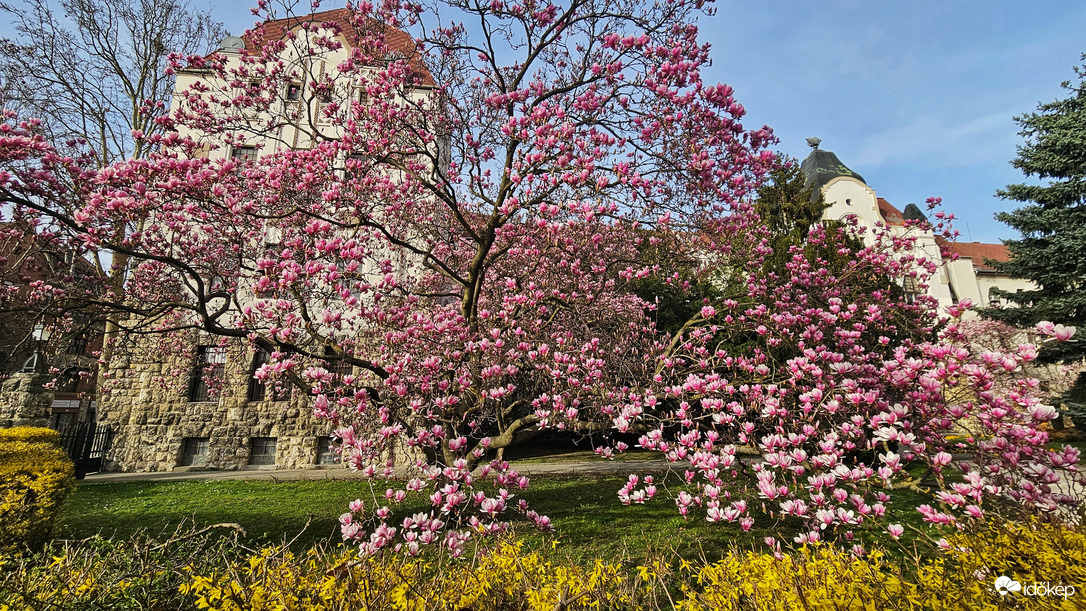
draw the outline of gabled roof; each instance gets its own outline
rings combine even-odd
[[[974,242],[959,242],[951,243],[937,236],[936,240],[940,247],[958,255],[959,258],[967,258],[971,260],[974,268],[978,271],[985,272],[995,272],[996,270],[985,262],[988,259],[1000,262],[1010,261],[1011,256],[1007,248],[1002,244],[994,244]]]
[[[243,36],[247,49],[255,50],[272,41],[283,39],[290,30],[307,23],[334,23],[340,28],[349,43],[362,37],[368,33],[356,28],[352,20],[353,11],[345,8],[339,8],[306,15],[288,17],[264,22],[260,31],[249,30]],[[434,87],[435,83],[431,74],[424,64],[412,37],[404,31],[373,19],[366,19],[366,28],[373,28],[373,32],[383,34],[386,44],[392,53],[397,53],[403,56],[420,77],[420,85]]]
[[[883,219],[887,225],[892,225],[899,226],[904,225],[905,219],[903,213],[886,200],[881,198],[877,198],[878,210]]]

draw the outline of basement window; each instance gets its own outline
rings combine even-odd
[[[250,454],[248,464],[255,466],[261,466],[276,465],[276,460],[277,438],[271,437],[254,437],[251,441]]]
[[[323,436],[318,438],[318,442],[316,464],[324,466],[332,466],[340,463],[340,458],[337,451],[338,445],[332,437]]]
[[[205,437],[190,437],[183,440],[181,459],[180,466],[202,467],[207,465],[209,439]]]

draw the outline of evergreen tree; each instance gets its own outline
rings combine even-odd
[[[1021,127],[1020,134],[1025,140],[1012,164],[1035,182],[1009,185],[997,193],[1001,198],[1026,204],[1010,212],[997,213],[996,218],[1017,230],[1022,238],[1003,241],[1012,255],[1011,261],[995,263],[996,270],[1013,276],[1032,280],[1038,287],[1034,290],[999,294],[1019,307],[984,310],[985,315],[1019,326],[1030,326],[1045,320],[1086,330],[1086,66],[1074,68],[1078,82],[1066,81],[1061,86],[1070,94],[1065,98],[1038,105],[1037,111],[1014,118]],[[1086,357],[1086,342],[1076,338],[1067,342],[1049,342],[1041,354],[1047,361],[1074,361]],[[1081,376],[1066,400],[1086,393],[1086,376]]]
[[[768,176],[768,180],[757,191],[757,198],[754,208],[770,232],[770,245],[774,253],[767,257],[763,265],[763,271],[785,276],[785,266],[793,259],[792,247],[803,248],[805,257],[812,262],[823,261],[831,272],[840,272],[854,257],[854,252],[864,246],[858,237],[841,234],[842,222],[834,220],[823,220],[823,214],[828,205],[819,194],[813,194],[807,178],[797,160],[786,157]],[[808,235],[815,224],[822,224],[827,230],[827,240],[814,244],[809,242]]]
[[[794,246],[803,246],[812,225],[819,222],[826,207],[821,197],[812,197],[812,190],[807,184],[807,178],[800,168],[800,164],[795,159],[785,158],[769,175],[769,180],[758,189],[755,210],[770,230],[773,253],[765,262],[766,270],[782,270],[791,257],[790,248]]]

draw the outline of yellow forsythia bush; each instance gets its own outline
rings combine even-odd
[[[889,609],[900,596],[900,585],[893,583],[877,552],[861,560],[845,551],[826,546],[807,547],[777,559],[773,554],[744,553],[731,555],[721,561],[701,568],[696,574],[696,587],[683,583],[685,599],[678,607],[684,611],[781,610]]]
[[[912,581],[903,584],[905,596],[918,601],[917,608],[937,610],[967,609],[1048,609],[1077,610],[1086,609],[1086,529],[1081,525],[1074,528],[1036,521],[1009,523],[992,521],[980,530],[949,537],[949,548],[940,559],[923,564]],[[1001,576],[1014,581],[1023,589],[1004,595],[993,593],[995,583]],[[959,599],[970,604],[958,604]]]
[[[49,429],[24,427],[8,429],[0,429],[0,553],[12,553],[19,550],[39,546],[47,540],[62,504],[74,484],[74,466],[60,446],[58,433]]]
[[[362,559],[350,554],[324,555],[315,551],[298,555],[276,547],[208,575],[193,574],[181,591],[194,599],[197,608],[218,611],[344,611],[348,610],[473,611],[627,609],[678,609],[682,611],[978,610],[1019,609],[1086,609],[1086,530],[1031,522],[992,524],[988,529],[952,536],[949,550],[911,563],[875,552],[861,558],[827,545],[806,547],[780,555],[736,551],[717,563],[701,564],[664,556],[638,566],[598,560],[587,568],[507,541],[471,560],[410,559],[392,554]],[[1002,575],[1021,583],[1023,591],[1001,594],[996,591],[996,579]],[[1075,593],[1064,597],[1051,588],[1026,591],[1033,582],[1076,587]]]
[[[93,537],[77,541],[53,541],[34,553],[0,557],[0,611],[78,610],[83,611],[196,611],[195,600],[179,591],[192,573],[210,573],[248,556],[240,542],[243,531],[234,524],[200,528],[184,522],[171,534],[165,532],[154,535],[138,533],[128,538],[109,539]]]
[[[956,611],[1012,609],[1086,610],[1086,530],[1032,521],[1024,523],[991,522],[980,531],[959,533],[949,538],[947,551],[904,567],[876,551],[860,560],[848,552],[827,546],[807,547],[777,559],[771,554],[739,553],[695,571],[695,585],[685,581],[681,586],[687,597],[677,606],[684,611],[768,611],[802,609],[810,611],[863,610]],[[1018,582],[1022,590],[1001,595],[996,589],[996,581],[1001,575]],[[1048,585],[1030,590],[1031,583]]]
[[[249,562],[209,576],[194,575],[181,591],[195,597],[198,608],[219,611],[338,611],[387,610],[417,611],[442,610],[546,610],[630,609],[645,608],[638,604],[640,588],[621,566],[598,561],[589,569],[570,564],[557,565],[534,552],[525,552],[520,543],[506,542],[470,561],[412,559],[391,555],[359,559],[352,554],[328,557],[314,551],[299,555],[279,548],[268,549],[250,558]]]

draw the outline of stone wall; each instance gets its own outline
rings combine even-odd
[[[19,426],[48,427],[53,392],[44,388],[45,384],[53,378],[47,374],[31,373],[13,373],[0,383],[0,428]]]
[[[132,472],[202,468],[220,470],[273,467],[250,465],[253,438],[275,438],[274,468],[287,469],[317,467],[319,437],[331,435],[331,425],[316,420],[311,413],[311,399],[295,388],[283,401],[248,401],[253,352],[240,344],[228,348],[221,390],[208,401],[192,402],[189,395],[195,357],[190,354],[170,356],[155,350],[132,351],[126,356],[114,358],[108,371],[109,390],[99,395],[98,422],[114,430],[114,440],[105,465],[105,470]],[[187,443],[191,448],[201,444],[206,439],[206,453],[191,466],[184,466]]]

